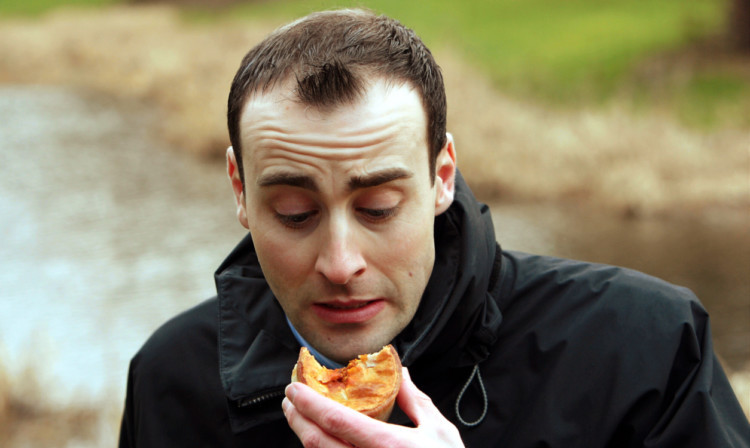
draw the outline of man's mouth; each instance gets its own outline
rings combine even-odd
[[[342,303],[337,302],[329,303],[321,303],[320,305],[324,307],[335,309],[355,309],[364,307],[373,302],[374,301],[356,301],[358,302]]]
[[[340,301],[328,302],[320,302],[313,305],[313,309],[319,318],[330,323],[338,324],[345,323],[363,323],[375,317],[385,306],[385,300],[381,299],[363,300],[339,302]]]

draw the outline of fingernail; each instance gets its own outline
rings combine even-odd
[[[295,386],[294,383],[290,383],[285,389],[285,394],[288,399],[293,402],[297,391]]]
[[[284,415],[287,415],[288,410],[291,406],[290,400],[286,399],[282,401],[282,408]]]

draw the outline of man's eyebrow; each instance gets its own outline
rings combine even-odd
[[[410,178],[413,174],[412,172],[402,168],[389,168],[360,176],[352,177],[349,181],[348,186],[350,190],[368,188],[377,186],[396,180]]]
[[[411,171],[401,168],[390,168],[359,176],[352,177],[347,184],[350,191],[378,186],[396,180],[409,178],[414,175]],[[313,178],[306,175],[283,172],[262,175],[257,182],[258,187],[267,187],[279,185],[297,187],[309,190],[315,192],[319,191],[318,186]]]
[[[262,176],[258,179],[257,184],[260,187],[266,187],[280,185],[296,187],[310,190],[316,192],[318,191],[318,187],[313,178],[309,176],[304,175],[281,172],[279,173],[274,173]]]

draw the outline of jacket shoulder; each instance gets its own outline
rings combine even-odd
[[[517,430],[531,438],[543,437],[560,438],[554,427],[544,426],[562,415],[577,416],[576,423],[586,440],[577,446],[604,446],[607,440],[622,440],[622,446],[729,446],[728,441],[744,440],[739,434],[747,429],[742,413],[713,351],[708,314],[690,290],[634,270],[599,264],[506,251],[503,255],[502,291],[498,299],[503,316],[503,323],[496,353],[487,376],[496,375],[498,388],[505,389],[504,398],[520,417],[508,427],[527,426],[529,431]],[[600,427],[600,432],[586,432],[584,427]],[[552,409],[544,405],[550,401],[556,403]]]
[[[631,269],[603,264],[515,252],[504,252],[504,262],[507,266],[503,281],[508,283],[505,307],[523,306],[524,301],[529,306],[556,304],[555,310],[581,314],[593,310],[617,314],[628,322],[641,326],[648,322],[658,327],[664,326],[666,317],[672,316],[679,321],[707,315],[697,297],[687,288],[678,286],[653,276]],[[658,319],[649,318],[655,315]]]
[[[159,364],[176,356],[187,355],[186,351],[193,352],[198,348],[207,348],[206,343],[215,350],[217,329],[218,299],[214,297],[188,309],[171,318],[154,331],[135,356],[134,360],[138,360],[140,364],[151,362]]]
[[[221,429],[226,427],[226,406],[218,373],[217,332],[217,299],[210,299],[175,316],[156,330],[132,359],[130,365],[125,406],[122,423],[120,446],[210,446],[203,443],[207,440],[218,440]]]
[[[665,360],[678,354],[697,350],[699,359],[713,354],[710,342],[709,317],[704,307],[690,290],[634,270],[608,265],[556,258],[515,253],[508,258],[514,272],[511,292],[503,310],[505,330],[532,338],[539,347],[568,346],[568,352],[594,360],[613,362],[618,359],[617,364],[623,366],[623,362],[635,370],[644,365],[669,367]]]

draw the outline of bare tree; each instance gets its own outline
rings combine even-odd
[[[733,46],[743,52],[750,52],[750,0],[732,0],[729,9],[729,37]]]

